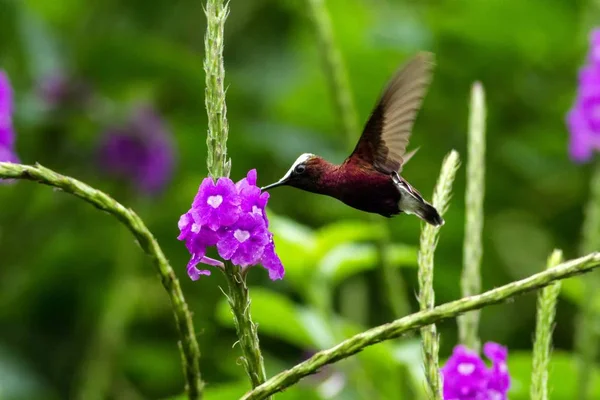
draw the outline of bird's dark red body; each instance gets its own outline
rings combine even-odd
[[[349,160],[340,165],[332,164],[321,158],[314,158],[309,161],[312,167],[306,171],[311,175],[302,186],[304,190],[333,197],[354,208],[367,212],[374,213],[389,217],[400,213],[399,205],[400,193],[389,175],[379,172],[370,165],[353,162]]]

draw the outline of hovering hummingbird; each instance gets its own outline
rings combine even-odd
[[[424,199],[400,174],[403,167],[415,153],[417,149],[407,153],[406,150],[414,121],[432,77],[434,54],[422,52],[399,69],[386,88],[372,113],[352,154],[340,165],[335,165],[316,155],[309,153],[305,153],[299,156],[285,175],[277,182],[261,189],[266,190],[279,186],[287,185],[311,192],[331,196],[356,209],[389,217],[402,213],[414,214],[426,222],[435,226],[442,225],[444,221],[435,208]]]

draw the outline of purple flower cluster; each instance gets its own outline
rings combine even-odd
[[[569,150],[572,160],[579,162],[587,162],[592,158],[594,151],[600,151],[600,29],[596,29],[591,32],[590,39],[590,50],[587,63],[580,69],[578,78],[579,82],[577,96],[574,105],[567,115],[567,123],[570,133],[570,141]]]
[[[44,78],[39,85],[39,95],[49,109],[58,109],[67,106],[77,106],[81,107],[89,105],[92,95],[91,89],[85,81],[73,77],[62,72],[58,72]]]
[[[167,184],[171,177],[174,165],[174,152],[170,133],[157,113],[151,107],[142,107],[135,110],[127,124],[108,130],[104,135],[99,149],[101,165],[109,174],[129,180],[135,184],[139,190],[145,193],[152,194],[159,192]]]
[[[192,256],[187,267],[188,274],[192,280],[197,280],[202,275],[210,275],[210,271],[197,269],[196,264],[201,263],[216,266],[222,264],[218,261],[206,257],[206,251],[208,247],[216,246],[219,255],[225,260],[229,260],[235,265],[242,267],[249,267],[260,263],[267,269],[272,280],[283,279],[284,267],[275,252],[273,237],[268,228],[269,223],[265,210],[269,197],[269,193],[261,193],[260,188],[256,186],[257,177],[256,170],[250,170],[245,178],[236,183],[228,178],[223,177],[214,182],[209,176],[203,180],[195,197],[190,210],[181,216],[179,223],[180,234],[177,239],[183,240]]]
[[[13,103],[13,98],[12,89],[8,77],[4,72],[0,70],[0,162],[8,162],[17,163],[19,160],[15,152],[14,143],[14,131],[12,123]]]
[[[508,371],[507,362],[508,351],[505,347],[493,342],[489,342],[484,345],[483,351],[485,355],[492,363],[492,367],[487,367],[485,363],[477,353],[462,345],[456,346],[452,355],[441,369],[443,380],[443,392],[444,400],[507,400],[507,392],[510,387],[510,376]]]

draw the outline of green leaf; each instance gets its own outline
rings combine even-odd
[[[319,272],[333,282],[338,283],[354,275],[376,268],[379,262],[377,249],[375,245],[371,244],[342,244],[334,248],[325,254],[319,263]],[[387,247],[389,263],[393,267],[417,267],[417,248],[404,245],[393,244]]]
[[[413,390],[414,390],[423,396],[427,393],[424,389],[426,386],[426,379],[423,368],[422,346],[420,338],[414,338],[412,339],[406,339],[393,346],[393,351],[392,355],[396,361],[405,366],[410,376]]]
[[[565,298],[577,305],[580,306],[584,304],[584,302],[590,301],[590,299],[585,298],[585,292],[583,284],[583,279],[590,279],[585,277],[575,277],[567,279],[561,281],[561,290],[560,295]],[[593,309],[600,311],[600,299],[595,298],[596,302]]]
[[[203,400],[213,400],[238,399],[250,389],[249,383],[245,380],[241,381],[237,381],[212,385],[207,383],[203,396]],[[300,384],[292,387],[276,395],[277,400],[320,400],[320,398],[315,391]],[[185,400],[188,398],[186,394],[182,394],[174,397],[168,398],[168,400]]]
[[[259,335],[266,335],[286,341],[301,348],[308,349],[313,348],[314,343],[311,338],[301,319],[302,307],[295,304],[283,295],[270,290],[257,287],[250,288],[251,303],[251,313],[254,321],[259,327]],[[217,307],[216,314],[217,320],[222,324],[226,326],[233,327],[233,318],[227,301],[224,297],[219,303]]]
[[[576,391],[576,379],[577,377],[575,357],[569,353],[561,351],[555,351],[552,355],[549,370],[549,391],[551,400],[572,400],[573,396]],[[509,396],[511,400],[524,400],[529,399],[530,381],[532,369],[532,356],[530,352],[510,352],[508,359],[509,372],[512,378]],[[591,398],[600,398],[600,371],[596,367],[593,373],[594,386]]]
[[[275,215],[270,212],[268,213],[270,225],[269,227],[274,236],[274,240],[277,252],[285,268],[286,274],[286,279],[293,284],[303,287],[309,275],[314,272],[316,258],[315,257],[316,241],[314,233],[307,227],[293,221],[293,220]]]
[[[34,368],[26,363],[25,360],[21,359],[18,354],[12,352],[9,346],[0,345],[0,398],[5,399],[16,399],[37,398],[54,399],[60,397],[50,389]]]
[[[317,231],[316,241],[316,255],[319,259],[333,248],[341,244],[352,242],[371,241],[383,238],[385,233],[380,224],[363,221],[343,221],[327,225]]]

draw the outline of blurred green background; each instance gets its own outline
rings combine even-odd
[[[206,169],[203,53],[205,21],[201,0],[164,1],[0,0],[0,64],[13,82],[16,99],[17,150],[24,163],[38,162],[106,191],[141,214],[175,268],[192,309],[202,353],[201,366],[209,400],[237,398],[248,389],[229,312],[220,289],[227,285],[219,272],[191,283],[185,272],[188,253],[178,237],[177,220],[188,209]],[[574,98],[577,70],[587,51],[587,33],[593,22],[589,4],[582,1],[502,0],[464,1],[329,0],[328,4],[336,37],[345,61],[361,125],[367,118],[381,90],[396,68],[419,50],[430,50],[438,56],[435,78],[417,120],[411,146],[422,146],[403,175],[429,199],[444,155],[454,147],[465,159],[469,88],[474,79],[485,84],[488,107],[488,142],[484,233],[483,286],[485,290],[540,271],[553,247],[563,248],[566,258],[576,257],[591,168],[569,161],[564,117]],[[114,399],[167,398],[184,392],[173,317],[168,300],[151,265],[119,222],[70,196],[27,182],[0,187],[0,399],[110,398]],[[416,255],[420,226],[418,218],[401,216],[389,221],[356,211],[334,200],[289,188],[273,190],[270,206],[277,248],[287,270],[284,281],[271,282],[262,267],[250,271],[252,313],[257,322],[269,376],[304,359],[310,352],[332,345],[351,334],[398,317],[387,295],[376,250],[381,241],[390,240],[390,262],[397,272],[394,293],[403,310],[416,311]],[[233,0],[225,34],[225,55],[230,154],[234,181],[256,167],[261,185],[277,180],[301,152],[312,152],[341,163],[349,146],[337,120],[306,1]],[[160,196],[148,197],[106,177],[93,160],[102,131],[126,117],[139,102],[153,104],[167,122],[176,142],[177,164],[172,181]],[[419,399],[423,388],[419,343],[414,336],[374,346],[354,359],[340,363],[286,391],[281,399]],[[535,320],[535,295],[529,295],[482,311],[481,338],[508,345],[513,383],[510,399],[528,399],[531,343]],[[438,304],[460,298],[465,183],[464,166],[459,172],[436,255],[435,290]],[[571,399],[575,383],[573,344],[575,315],[583,300],[580,280],[566,281],[558,306],[551,399]],[[76,100],[51,108],[40,98],[40,84],[57,73],[86,84],[96,100],[86,107]],[[440,325],[442,358],[448,357],[457,339],[455,320]]]

